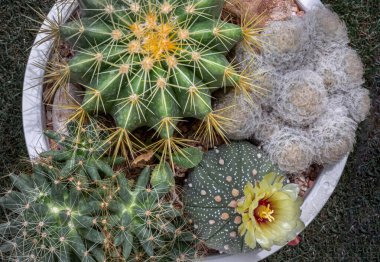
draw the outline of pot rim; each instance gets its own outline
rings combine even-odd
[[[44,67],[46,66],[51,52],[53,41],[51,40],[39,45],[34,45],[29,56],[24,79],[22,103],[22,107],[23,127],[26,144],[29,156],[32,160],[38,157],[38,154],[49,149],[49,143],[44,134],[44,127],[46,126],[44,105],[42,100],[43,90],[43,81],[45,73]],[[325,166],[322,172],[318,177],[314,185],[305,197],[302,207],[301,219],[307,227],[311,222],[317,216],[332,194],[342,175],[348,156],[346,156],[334,165]],[[226,262],[238,261],[247,262],[258,261],[267,257],[281,249],[284,246],[273,246],[270,251],[258,249],[251,252],[233,255],[216,255],[205,258],[205,261]],[[75,0],[71,0],[64,4],[60,3],[56,3],[52,8],[48,15],[48,19],[58,19],[59,12],[64,15],[61,19],[67,20],[78,5]],[[320,0],[296,0],[297,2],[304,11],[311,10],[313,6],[321,4]],[[42,33],[36,35],[35,43],[47,36]],[[40,28],[47,27],[46,22]]]

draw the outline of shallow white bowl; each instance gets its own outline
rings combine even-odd
[[[49,149],[49,144],[43,133],[46,127],[45,120],[45,112],[42,99],[44,70],[41,65],[46,65],[51,51],[52,41],[50,41],[38,46],[34,46],[31,51],[26,70],[24,82],[23,95],[23,125],[26,143],[29,155],[31,159],[36,158],[38,154]],[[302,213],[301,218],[304,222],[306,226],[314,219],[323,207],[333,192],[343,172],[347,160],[347,156],[334,165],[326,166],[323,171],[318,177],[313,187],[308,193],[302,206]],[[251,262],[258,261],[267,257],[279,250],[283,246],[274,246],[270,251],[260,250],[256,250],[250,253],[234,255],[221,255],[211,256],[205,259],[206,261],[221,262]],[[57,19],[59,11],[64,19],[68,19],[77,6],[76,0],[70,4],[60,5],[56,4],[51,10],[48,16],[51,19]],[[308,11],[315,5],[321,4],[320,0],[297,0],[298,3],[304,11]],[[41,32],[36,38],[36,42],[45,37]],[[40,64],[37,68],[36,63]]]

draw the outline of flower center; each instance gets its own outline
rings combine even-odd
[[[260,200],[259,203],[258,207],[254,210],[254,215],[256,219],[259,223],[268,222],[272,222],[276,219],[273,216],[274,211],[275,210],[271,209],[270,203],[269,203],[265,200]]]

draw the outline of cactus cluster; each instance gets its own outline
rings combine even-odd
[[[302,202],[298,186],[288,183],[283,172],[294,173],[302,172],[314,162],[323,164],[335,162],[352,149],[358,122],[363,121],[369,110],[369,91],[360,87],[363,83],[363,69],[359,56],[349,46],[345,25],[328,9],[320,7],[300,17],[269,23],[257,42],[266,44],[259,55],[254,53],[257,31],[255,21],[242,18],[241,25],[221,20],[224,0],[79,0],[80,12],[66,23],[51,23],[50,32],[56,35],[55,44],[65,40],[74,56],[63,59],[56,53],[47,66],[46,83],[52,86],[47,100],[60,88],[75,84],[79,94],[68,93],[77,104],[64,109],[75,110],[64,125],[65,134],[53,131],[44,132],[51,142],[53,149],[42,153],[33,166],[33,174],[9,175],[14,185],[0,197],[0,206],[6,210],[8,222],[0,224],[0,257],[18,261],[84,261],[93,262],[116,261],[192,261],[202,255],[200,249],[203,245],[230,254],[250,251],[258,246],[269,251],[273,245],[284,245],[305,227],[300,219]],[[145,150],[160,160],[145,163],[134,180],[136,170],[131,171],[129,160]],[[184,181],[183,199],[179,198],[173,171],[184,168],[191,169]],[[219,138],[240,140],[252,137],[261,142],[263,150],[248,142],[240,142],[214,147]],[[197,119],[197,125],[189,136],[182,137],[180,123],[188,118]],[[204,148],[215,148],[205,153],[191,146],[193,138],[199,140]],[[236,54],[236,61],[228,58]]]
[[[0,199],[0,206],[6,210],[8,221],[0,225],[0,235],[2,242],[0,246],[1,256],[20,261],[92,261],[96,262],[111,261],[190,261],[198,256],[197,237],[190,231],[189,226],[183,215],[183,209],[170,194],[175,188],[173,175],[170,167],[166,164],[156,166],[151,175],[149,166],[145,168],[135,182],[126,178],[126,174],[117,166],[124,160],[103,157],[103,141],[92,128],[87,128],[80,137],[66,136],[53,132],[46,132],[49,138],[56,140],[61,149],[44,152],[34,166],[33,174],[9,175],[14,185]]]
[[[212,91],[222,87],[232,87],[247,95],[255,89],[251,82],[252,76],[236,69],[237,65],[227,60],[226,55],[236,43],[242,40],[247,43],[254,41],[255,29],[251,28],[252,22],[248,21],[242,27],[219,19],[224,1],[214,0],[161,1],[155,0],[141,1],[113,0],[80,0],[80,17],[59,26],[59,36],[70,44],[75,53],[74,57],[59,67],[59,73],[62,77],[60,82],[68,81],[84,86],[83,100],[72,118],[82,118],[89,115],[98,116],[106,114],[112,116],[115,126],[109,139],[124,156],[135,156],[140,141],[132,134],[138,127],[146,127],[155,130],[155,134],[141,142],[149,148],[162,154],[162,159],[172,156],[172,151],[178,151],[190,141],[177,135],[182,131],[176,125],[185,118],[194,118],[202,122],[194,137],[212,145],[218,136],[224,137],[224,126],[229,119],[219,116],[218,112],[212,109]]]
[[[238,45],[236,49],[236,56],[238,61],[242,61],[241,65],[248,71],[265,72],[259,74],[264,77],[256,77],[253,84],[266,86],[272,91],[268,96],[257,99],[261,112],[260,116],[244,113],[251,119],[245,119],[244,123],[250,123],[251,130],[244,137],[252,137],[262,143],[264,149],[279,166],[283,170],[290,173],[297,173],[306,170],[311,163],[326,164],[334,163],[349,153],[353,146],[357,124],[365,119],[370,109],[370,99],[368,90],[360,86],[364,83],[363,76],[363,65],[357,53],[348,46],[348,35],[344,24],[335,13],[324,7],[320,6],[300,17],[292,17],[285,21],[279,21],[271,22],[263,31],[262,35],[259,39],[268,43],[267,47],[263,49],[260,55],[254,54],[242,45]],[[240,127],[233,126],[229,131],[228,136],[233,139],[240,134]],[[236,104],[243,104],[244,100],[238,97],[235,101],[222,104],[227,107]],[[227,116],[234,119],[239,119],[244,109]],[[254,66],[245,61],[252,60],[258,62]],[[219,108],[217,102],[214,108]]]
[[[234,142],[229,145],[224,145],[207,153],[199,166],[195,168],[186,181],[184,197],[185,209],[189,214],[195,229],[200,238],[210,247],[225,253],[234,253],[247,252],[256,246],[256,240],[264,249],[269,249],[274,243],[282,245],[294,238],[297,231],[301,230],[303,223],[299,220],[300,212],[299,207],[301,203],[299,199],[293,211],[291,201],[286,202],[286,206],[280,208],[281,204],[269,200],[273,193],[283,186],[284,179],[281,172],[269,159],[265,152],[246,142]],[[243,210],[248,207],[242,202],[250,200],[256,202],[256,206],[250,207],[249,211]],[[255,184],[255,190],[266,189],[256,195],[250,195],[249,190],[254,188]],[[294,199],[297,199],[298,190],[294,186],[294,194]],[[292,223],[287,224],[286,219],[292,220]],[[276,235],[275,242],[270,238]],[[250,217],[252,213],[256,214],[254,218]],[[282,200],[288,198],[282,195]],[[268,236],[266,231],[271,231]],[[244,211],[239,213],[239,209]],[[286,216],[282,217],[285,212]]]
[[[37,165],[33,175],[22,174],[18,175],[10,174],[14,187],[5,193],[0,199],[0,205],[8,211],[8,222],[0,224],[2,243],[0,247],[1,254],[10,260],[20,261],[104,261],[101,246],[106,239],[98,225],[99,222],[97,218],[102,213],[101,206],[88,205],[88,197],[98,198],[95,194],[88,193],[87,188],[82,186],[79,175],[68,179],[62,179],[52,166]]]

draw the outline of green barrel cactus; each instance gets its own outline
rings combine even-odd
[[[81,17],[60,26],[60,37],[70,43],[75,52],[74,57],[61,70],[62,77],[74,83],[80,83],[85,89],[83,101],[76,116],[79,117],[84,114],[100,115],[106,113],[113,117],[116,127],[111,137],[117,145],[125,144],[125,153],[132,154],[136,151],[131,141],[135,141],[132,132],[142,126],[153,128],[159,140],[151,142],[150,147],[156,151],[162,152],[163,157],[172,157],[171,153],[186,145],[189,141],[174,136],[180,132],[176,124],[188,117],[199,119],[202,123],[195,135],[210,144],[214,143],[217,135],[224,137],[223,126],[229,121],[212,110],[211,101],[213,91],[221,87],[232,86],[244,93],[255,91],[249,76],[236,70],[236,66],[227,60],[226,55],[236,43],[243,39],[248,43],[254,41],[257,29],[252,28],[251,23],[240,26],[220,20],[221,11],[224,1],[220,0],[188,0],[180,1],[136,0],[132,1],[120,0],[80,0]]]
[[[271,244],[293,237],[295,225],[301,225],[302,221],[298,223],[300,213],[296,187],[292,184],[288,185],[288,192],[292,192],[292,201],[278,203],[278,197],[275,193],[281,190],[285,177],[281,176],[281,171],[271,162],[264,152],[247,142],[239,142],[222,146],[207,153],[201,163],[189,176],[185,184],[184,201],[187,212],[200,239],[204,240],[208,247],[227,253],[236,253],[245,252],[256,246],[256,241],[264,248],[270,248]],[[282,232],[282,224],[290,226],[284,229],[285,235],[275,235],[273,230],[269,234],[264,234],[266,229],[260,226],[266,224],[268,228],[277,227],[277,231]],[[287,213],[284,217],[284,211],[288,208],[293,208]],[[286,194],[282,199],[289,199]],[[292,206],[293,200],[298,201]],[[261,193],[260,189],[267,189]],[[274,234],[274,240],[270,240]],[[255,189],[257,194],[252,193]],[[291,221],[287,221],[288,217]]]

